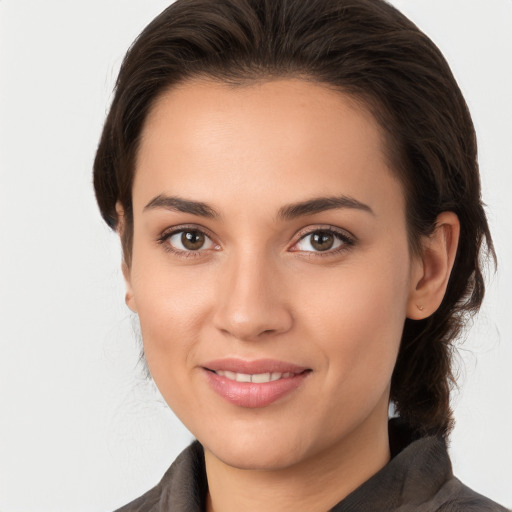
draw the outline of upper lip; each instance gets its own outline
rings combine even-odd
[[[202,365],[206,369],[213,371],[228,371],[236,373],[249,374],[251,375],[276,372],[283,373],[291,373],[300,374],[310,368],[283,361],[270,359],[246,360],[235,358],[225,358],[208,362]]]

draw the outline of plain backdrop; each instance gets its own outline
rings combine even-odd
[[[91,184],[92,162],[118,68],[126,49],[143,27],[169,3],[161,0],[0,0],[0,512],[97,512],[115,509],[153,486],[191,437],[161,400],[151,383],[146,383],[138,365],[139,343],[124,298],[119,243],[99,218]],[[500,263],[497,274],[490,273],[487,299],[459,355],[460,393],[453,395],[457,424],[450,443],[455,472],[466,484],[508,506],[512,506],[512,228],[511,173],[512,115],[512,0],[393,0],[442,48],[470,105],[479,138],[483,190]]]

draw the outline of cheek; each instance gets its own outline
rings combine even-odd
[[[163,351],[176,352],[182,347],[193,344],[195,335],[199,327],[204,321],[202,314],[202,304],[205,300],[205,294],[194,290],[193,286],[189,281],[184,290],[178,280],[162,279],[153,285],[150,281],[145,281],[144,285],[139,288],[137,298],[138,313],[145,343],[149,348]]]
[[[171,409],[177,411],[185,409],[190,398],[183,390],[188,389],[190,376],[197,358],[196,354],[198,349],[201,329],[197,327],[205,320],[201,314],[201,303],[205,298],[204,294],[197,290],[193,282],[182,279],[168,272],[158,272],[157,267],[150,267],[138,274],[134,290],[137,297],[137,307],[144,349],[144,355],[153,380]]]
[[[407,261],[395,260],[391,266],[383,259],[382,254],[371,266],[366,259],[363,265],[354,264],[327,274],[320,279],[318,275],[308,283],[306,279],[301,283],[302,291],[296,294],[303,296],[301,301],[304,305],[302,318],[307,318],[304,324],[311,338],[316,340],[324,354],[326,364],[330,365],[330,371],[333,378],[343,378],[364,386],[365,380],[360,377],[367,376],[367,380],[376,382],[380,379],[384,383],[390,378],[397,356],[406,314],[406,306],[408,294]]]
[[[170,265],[167,260],[167,255],[162,255],[150,250],[145,251],[142,247],[138,252],[134,250],[131,273],[131,283],[141,327],[145,354],[152,373],[155,366],[163,363],[162,355],[168,363],[185,364],[192,354],[191,350],[197,342],[199,332],[206,319],[205,310],[206,304],[211,302],[211,296],[214,291],[210,281],[210,272],[194,267],[178,267]]]

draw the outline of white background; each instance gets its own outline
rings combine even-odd
[[[92,161],[118,68],[126,49],[143,27],[168,4],[164,1],[150,0],[0,0],[0,512],[90,512],[110,510],[136,497],[156,483],[175,456],[191,439],[137,369],[139,347],[124,300],[118,241],[103,224],[96,208],[91,182]],[[483,189],[501,265],[496,275],[491,275],[487,300],[461,352],[460,377],[462,392],[454,397],[457,422],[451,449],[456,474],[468,485],[504,504],[512,507],[512,204],[511,152],[512,140],[512,0],[397,0],[393,1],[437,42],[449,61],[470,105],[479,137]]]

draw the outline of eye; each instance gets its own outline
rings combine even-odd
[[[294,245],[293,249],[294,251],[315,252],[337,252],[354,244],[353,240],[346,235],[330,229],[317,229],[319,230],[312,231],[302,236],[298,242]]]
[[[203,231],[196,229],[181,229],[178,231],[174,231],[163,236],[160,240],[161,243],[167,245],[167,249],[178,253],[183,252],[198,252],[202,250],[213,249],[217,247],[214,243]]]

